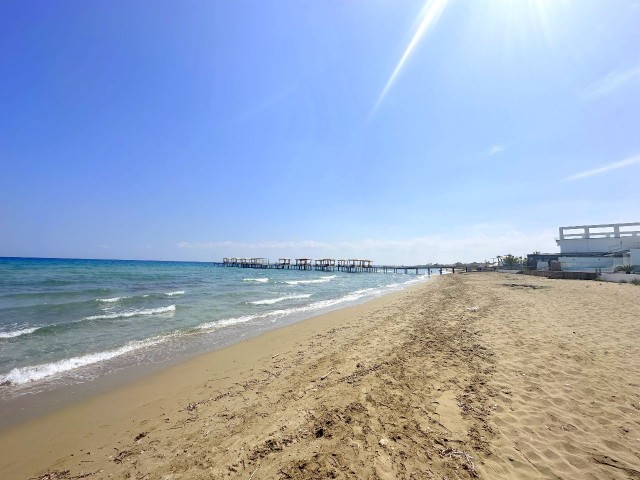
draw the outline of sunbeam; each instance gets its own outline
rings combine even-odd
[[[393,85],[404,65],[415,48],[424,35],[436,24],[442,13],[450,0],[427,0],[419,15],[423,18],[416,31],[404,52],[401,58],[378,98],[369,116],[370,119],[375,113],[384,100],[389,91]]]

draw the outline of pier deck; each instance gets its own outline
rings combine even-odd
[[[212,262],[215,267],[267,269],[310,270],[328,272],[338,271],[352,273],[380,273],[431,274],[432,271],[442,273],[447,270],[455,273],[456,269],[459,271],[468,271],[469,266],[432,264],[418,265],[373,265],[369,260],[368,263],[335,263],[320,261],[313,263],[308,259],[302,259],[309,261],[297,262],[294,265],[289,262],[283,262],[271,263],[267,260],[262,262],[248,261],[256,259],[230,259],[235,261]]]

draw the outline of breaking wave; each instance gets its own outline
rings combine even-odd
[[[6,332],[0,332],[0,339],[6,339],[13,338],[32,333],[41,328],[42,327],[31,327],[33,328],[28,328],[17,330]]]
[[[116,312],[108,314],[98,315],[89,316],[84,318],[84,320],[97,320],[106,319],[127,318],[136,316],[151,315],[173,312],[177,309],[175,305],[168,305],[170,306],[156,308],[146,309],[129,310],[120,312]]]
[[[335,278],[337,276],[334,275],[330,276],[325,276],[317,279],[305,280],[295,280],[285,281],[284,283],[288,284],[289,285],[308,284],[323,283],[328,282]]]
[[[289,295],[275,298],[256,301],[251,301],[247,303],[257,305],[269,305],[277,303],[288,300],[297,299],[301,299],[308,298],[312,296],[312,294],[302,294],[298,295]]]
[[[114,303],[126,298],[130,298],[129,297],[125,297],[117,296],[119,297],[105,298],[100,298],[96,299],[97,302],[108,303]]]
[[[275,310],[261,314],[247,315],[219,320],[205,323],[197,326],[195,330],[217,330],[224,327],[250,322],[250,321],[264,319],[272,317],[280,318],[285,316],[328,309],[340,304],[354,302],[364,297],[373,297],[392,290],[393,289],[382,287],[384,288],[368,288],[351,292],[338,298],[314,302],[303,306],[292,308]]]
[[[84,355],[65,359],[54,362],[38,365],[15,368],[4,375],[0,375],[0,383],[8,382],[19,385],[34,381],[40,380],[76,369],[82,367],[94,364],[104,361],[147,347],[153,346],[163,342],[169,337],[165,336],[152,338],[140,341],[134,341],[116,349]]]

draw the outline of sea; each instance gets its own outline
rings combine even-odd
[[[64,386],[90,383],[133,369],[156,368],[232,344],[252,336],[326,312],[359,303],[428,279],[427,275],[383,273],[354,273],[219,267],[211,263],[150,261],[20,258],[0,258],[0,401],[41,393]]]

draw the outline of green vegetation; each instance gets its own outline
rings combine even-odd
[[[638,269],[639,267],[635,265],[621,265],[615,267],[614,272],[621,272],[630,273],[633,271]]]
[[[511,269],[516,268],[522,266],[525,262],[522,257],[515,256],[511,254],[506,255],[501,257],[500,256],[497,258],[501,259],[501,263],[504,268]]]

